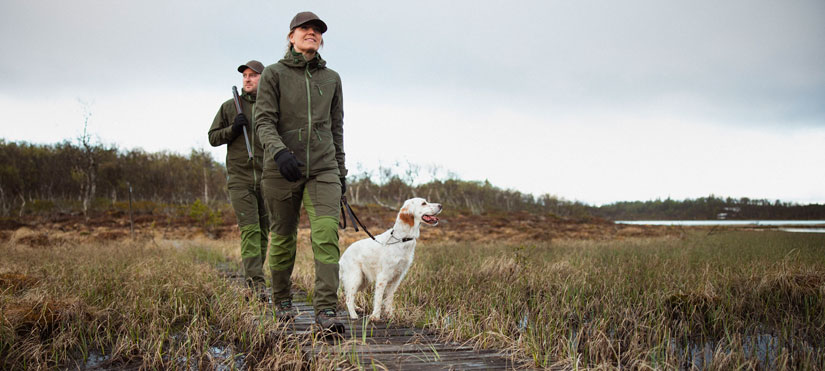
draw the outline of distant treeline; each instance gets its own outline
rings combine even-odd
[[[225,166],[217,162],[205,151],[194,150],[187,156],[167,152],[149,153],[142,150],[120,150],[114,146],[93,145],[81,138],[74,142],[67,141],[48,145],[0,141],[0,215],[4,216],[60,212],[101,211],[117,205],[122,208],[131,185],[133,200],[162,204],[191,204],[198,200],[205,204],[228,203]],[[348,180],[348,199],[355,205],[376,204],[395,209],[410,197],[419,196],[443,203],[452,210],[463,210],[470,213],[524,211],[536,213],[551,213],[562,217],[589,218],[588,206],[549,195],[538,197],[512,190],[504,190],[485,182],[459,180],[452,176],[447,179],[435,179],[426,184],[412,185],[418,176],[417,170],[397,174],[398,169],[381,167],[375,177],[371,172],[351,174]]]
[[[451,178],[447,179],[436,179],[424,184],[416,185],[396,174],[391,174],[388,180],[379,184],[374,182],[371,177],[355,175],[348,187],[347,197],[355,204],[365,204],[372,203],[394,209],[398,208],[406,199],[413,197],[422,197],[433,202],[437,202],[452,210],[477,214],[493,212],[506,212],[523,211],[542,214],[551,214],[561,217],[581,220],[591,218],[588,206],[582,203],[569,201],[547,194],[536,197],[534,195],[513,190],[505,190],[494,186],[487,181],[468,181]]]
[[[76,141],[47,145],[0,141],[0,216],[21,216],[29,214],[92,212],[124,208],[131,185],[133,201],[141,203],[140,210],[158,210],[157,205],[188,205],[198,201],[204,205],[228,204],[225,165],[214,160],[208,152],[193,149],[188,156],[168,152],[148,153],[140,149],[120,150],[116,147],[90,143],[87,136]],[[355,205],[375,204],[395,209],[410,197],[417,196],[443,204],[451,210],[476,214],[519,211],[582,220],[595,217],[614,220],[673,219],[825,219],[825,205],[799,205],[774,201],[709,197],[683,201],[667,200],[622,202],[596,207],[546,194],[538,196],[513,190],[499,188],[486,181],[464,181],[452,174],[439,178],[432,169],[427,183],[415,184],[421,177],[419,166],[409,164],[403,171],[397,165],[392,167],[380,167],[375,171],[351,172],[348,178],[348,200]]]
[[[783,202],[776,200],[772,202],[768,200],[743,198],[737,199],[729,198],[722,198],[711,195],[707,197],[677,201],[671,199],[648,201],[619,202],[591,209],[591,214],[604,218],[614,220],[705,220],[709,219],[764,220],[768,219],[779,220],[825,220],[825,205],[819,204],[802,205]]]
[[[77,212],[85,208],[100,209],[128,200],[131,185],[133,200],[151,201],[158,203],[191,203],[198,200],[227,200],[225,167],[213,160],[208,152],[194,150],[187,156],[167,152],[149,153],[139,149],[122,151],[113,146],[66,142],[50,145],[9,142],[0,139],[0,215],[6,216],[36,212]]]

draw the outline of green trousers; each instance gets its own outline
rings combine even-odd
[[[262,189],[266,206],[270,216],[271,244],[269,250],[269,265],[272,276],[272,290],[273,302],[291,298],[291,275],[295,261],[297,245],[297,227],[302,203],[310,222],[311,232],[310,236],[315,265],[315,285],[313,299],[313,306],[317,312],[323,309],[336,308],[337,304],[339,247],[338,242],[338,223],[341,193],[341,184],[336,172],[330,171],[308,179],[304,178],[296,182],[289,182],[282,178],[262,179]]]
[[[265,289],[266,285],[263,270],[263,265],[267,254],[269,220],[260,188],[251,187],[245,188],[237,188],[229,189],[230,199],[237,218],[241,236],[241,253],[245,279],[249,288],[260,289]]]

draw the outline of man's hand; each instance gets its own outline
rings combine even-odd
[[[284,178],[290,182],[294,182],[300,179],[302,176],[299,166],[303,165],[297,159],[289,150],[283,149],[274,156],[279,171],[284,177]]]
[[[339,178],[341,183],[342,195],[345,195],[346,193],[347,186],[346,181],[346,177],[341,177]]]
[[[240,112],[236,117],[232,126],[233,133],[240,134],[243,132],[243,127],[248,126],[248,122],[244,114]]]

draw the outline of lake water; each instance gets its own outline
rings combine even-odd
[[[777,230],[792,232],[825,233],[825,220],[649,220],[647,221],[615,221],[616,224],[639,225],[679,226],[765,226],[776,227]],[[801,227],[813,227],[811,226],[821,227],[823,228],[798,228]]]

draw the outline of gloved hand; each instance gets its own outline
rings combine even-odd
[[[284,178],[290,182],[294,182],[300,179],[302,175],[299,166],[304,165],[297,160],[297,158],[289,150],[283,149],[274,156],[279,171],[284,177]]]
[[[248,126],[248,122],[244,114],[240,112],[236,117],[232,126],[232,129],[235,134],[240,134],[243,132],[243,128],[244,126]]]
[[[341,177],[339,178],[341,183],[342,195],[345,195],[346,193],[347,186],[346,181],[346,177]]]

